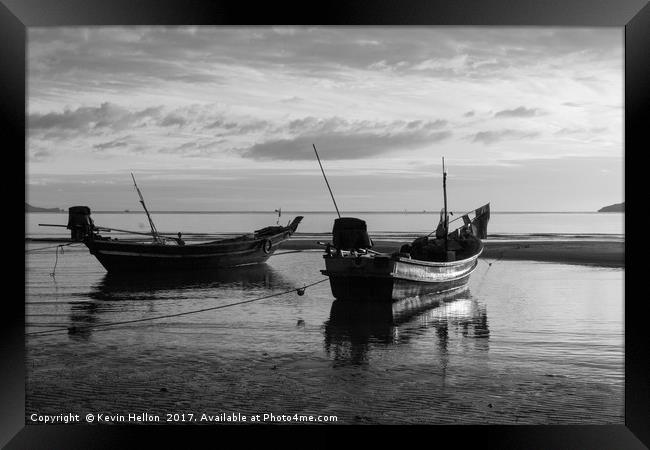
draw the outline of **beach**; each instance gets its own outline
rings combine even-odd
[[[30,214],[26,245],[26,413],[57,413],[62,410],[86,412],[109,411],[119,414],[138,410],[161,416],[179,410],[196,414],[330,414],[343,424],[619,424],[624,422],[624,339],[623,334],[625,243],[621,218],[607,215],[497,215],[469,285],[451,298],[428,297],[389,304],[389,309],[366,310],[334,300],[327,278],[322,275],[324,246],[332,241],[330,215],[307,214],[297,233],[281,244],[266,264],[204,274],[154,274],[125,279],[110,276],[81,242],[57,252],[58,245],[71,243],[67,229],[41,229],[36,224],[66,222],[43,214]],[[188,245],[234,235],[268,225],[268,214],[204,214],[199,222],[184,214],[160,215],[160,229],[165,235],[181,229]],[[374,251],[392,253],[426,233],[427,215],[375,214],[368,223]],[[133,213],[98,216],[98,222],[117,228],[146,231],[146,225]],[[126,241],[144,237],[119,233],[113,236]],[[82,332],[68,333],[69,327],[89,327]],[[297,288],[312,284],[301,296]]]
[[[297,288],[324,280],[322,250],[314,250],[316,238],[291,240],[264,264],[209,274],[163,275],[111,277],[84,246],[70,246],[57,256],[54,249],[27,253],[25,314],[26,352],[25,414],[56,414],[66,411],[83,414],[109,411],[115,415],[141,411],[166,419],[168,413],[218,414],[332,415],[341,424],[624,424],[624,267],[604,267],[605,259],[592,249],[602,247],[599,243],[570,243],[487,242],[486,256],[500,248],[505,257],[484,256],[464,289],[444,298],[434,296],[388,304],[386,308],[357,308],[357,304],[335,301],[328,282],[317,283],[300,295]],[[557,257],[560,248],[599,264],[573,264],[505,259],[508,255],[528,258]],[[396,244],[377,240],[375,249],[387,249]],[[89,327],[80,332],[69,333],[69,327]],[[46,245],[28,242],[31,249]],[[50,276],[56,263],[56,277]]]

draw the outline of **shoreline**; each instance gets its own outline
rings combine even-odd
[[[484,240],[484,250],[480,258],[486,259],[505,260],[523,260],[572,264],[592,265],[604,267],[625,267],[625,245],[624,238],[614,236],[607,238],[594,236],[585,239],[581,237],[575,238],[559,237],[541,240],[529,238],[525,239]],[[279,250],[287,250],[294,251],[323,249],[323,246],[317,244],[317,240],[330,241],[330,233],[321,235],[295,236],[279,245]],[[374,244],[373,249],[383,253],[391,253],[399,250],[400,246],[413,239],[391,237],[373,239]],[[69,243],[71,239],[63,238],[25,238],[26,243]]]
[[[151,214],[271,214],[275,215],[278,211],[264,210],[254,210],[242,211],[232,210],[198,211],[188,210],[184,211],[166,210],[160,210],[156,211],[150,211]],[[491,214],[584,214],[624,214],[626,211],[596,211],[590,210],[588,211],[491,211]],[[375,210],[373,211],[341,211],[341,213],[346,215],[395,214],[406,215],[421,214],[438,216],[439,210],[431,210],[383,211]],[[143,211],[137,210],[93,210],[91,214],[143,214]],[[332,211],[325,210],[319,211],[309,211],[291,210],[282,212],[286,215],[291,214],[308,214],[333,215]],[[25,211],[25,213],[50,214],[68,214],[68,209],[52,210],[38,211]]]

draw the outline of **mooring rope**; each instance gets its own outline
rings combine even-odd
[[[488,270],[494,264],[500,261],[501,261],[505,254],[505,250],[503,250],[500,252],[500,256],[492,261],[493,262],[488,262],[487,259],[484,259],[484,260],[488,265]],[[486,272],[487,274],[487,269]]]
[[[56,250],[56,255],[55,264],[51,273],[50,271],[50,276],[53,278],[55,278],[55,273],[58,262],[58,257],[59,249],[61,249],[61,253],[63,254],[64,253],[63,249],[63,245],[59,246],[58,246]]]
[[[485,259],[479,259],[479,261],[483,261],[488,264],[488,266],[486,270],[483,274],[476,289],[478,291],[482,286],[489,271],[493,264],[495,264],[501,260],[505,254],[505,251],[501,251],[501,252],[500,256],[493,261],[489,262]]]
[[[55,279],[55,273],[58,262],[58,259],[59,249],[61,250],[61,254],[65,254],[64,253],[63,247],[75,244],[79,244],[76,242],[72,242],[74,243],[62,244],[58,245],[56,251],[56,255],[55,264],[51,273],[50,271],[50,276]]]
[[[71,242],[66,244],[60,244],[52,246],[42,247],[34,249],[29,249],[25,250],[26,253],[30,253],[32,252],[51,249],[56,248],[55,256],[56,256],[54,267],[52,272],[50,272],[50,276],[55,279],[55,273],[58,262],[58,256],[60,250],[62,255],[64,252],[63,247],[81,244],[78,242]]]
[[[283,255],[288,254],[302,252],[314,252],[319,251],[317,252],[322,252],[322,250],[320,249],[301,249],[303,250],[299,250],[283,251],[274,253],[273,256]]]
[[[61,247],[82,244],[79,242],[69,242],[71,243],[63,244],[59,244],[51,246],[42,247],[33,249],[27,249],[26,248],[25,253],[30,253],[32,252],[44,250]]]
[[[81,326],[76,326],[31,332],[25,335],[39,335],[59,332],[64,331],[71,333],[77,332],[92,328],[104,327],[118,325],[134,323],[193,314],[213,310],[221,309],[253,302],[288,294],[296,291],[300,296],[304,294],[305,289],[329,280],[329,277],[301,287],[253,299],[233,303],[195,310],[172,314],[138,319],[123,321]]]

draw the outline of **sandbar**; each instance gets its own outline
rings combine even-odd
[[[499,260],[521,260],[592,265],[607,267],[625,267],[625,244],[623,240],[592,239],[586,240],[565,238],[567,239],[545,240],[540,241],[532,240],[484,240],[485,248],[480,258]],[[299,250],[322,249],[315,239],[293,237],[281,244],[280,250]],[[385,240],[375,239],[373,250],[388,253],[398,251],[401,245],[410,241]],[[321,241],[329,241],[329,239],[321,239]]]

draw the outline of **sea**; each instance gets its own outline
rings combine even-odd
[[[314,234],[331,233],[336,212],[283,212],[279,215],[273,212],[236,212],[222,213],[200,212],[189,213],[169,212],[151,212],[152,218],[158,231],[164,234],[176,235],[179,231],[184,234],[201,233],[237,233],[248,232],[271,225],[280,224],[285,225],[296,216],[304,217],[298,229],[299,234]],[[488,226],[489,238],[496,238],[523,235],[529,237],[542,236],[578,236],[605,235],[611,237],[621,237],[624,233],[624,213],[563,212],[558,213],[538,212],[521,213],[515,212],[491,212]],[[439,212],[372,212],[342,212],[343,217],[360,217],[366,221],[369,233],[374,234],[407,233],[422,234],[435,230],[439,220]],[[96,226],[147,233],[151,229],[146,216],[143,212],[118,213],[112,212],[93,212],[92,217]],[[38,224],[67,225],[67,212],[57,213],[26,213],[26,236],[40,238],[62,236],[69,236],[69,231],[64,228],[44,227]],[[450,229],[462,225],[462,215],[450,216]]]
[[[624,268],[542,262],[481,259],[466,289],[438,296],[426,296],[385,305],[342,303],[332,297],[320,250],[279,251],[265,264],[212,273],[110,277],[84,246],[59,247],[49,242],[26,241],[25,296],[26,424],[43,415],[79,414],[81,422],[133,424],[247,424],[252,422],[306,424],[624,424]],[[614,213],[491,213],[488,238],[567,239],[576,238],[623,239],[625,215]],[[307,238],[330,233],[334,215],[327,213],[282,213],[281,218],[273,213],[152,214],[159,231],[170,233],[230,233],[254,230],[304,214],[299,230]],[[363,213],[371,234],[406,234],[432,231],[437,223],[437,214]],[[68,214],[26,213],[26,237],[45,238],[67,236],[66,229],[38,227],[38,223],[66,224]],[[92,213],[96,226],[147,231],[148,223],[141,213]]]

